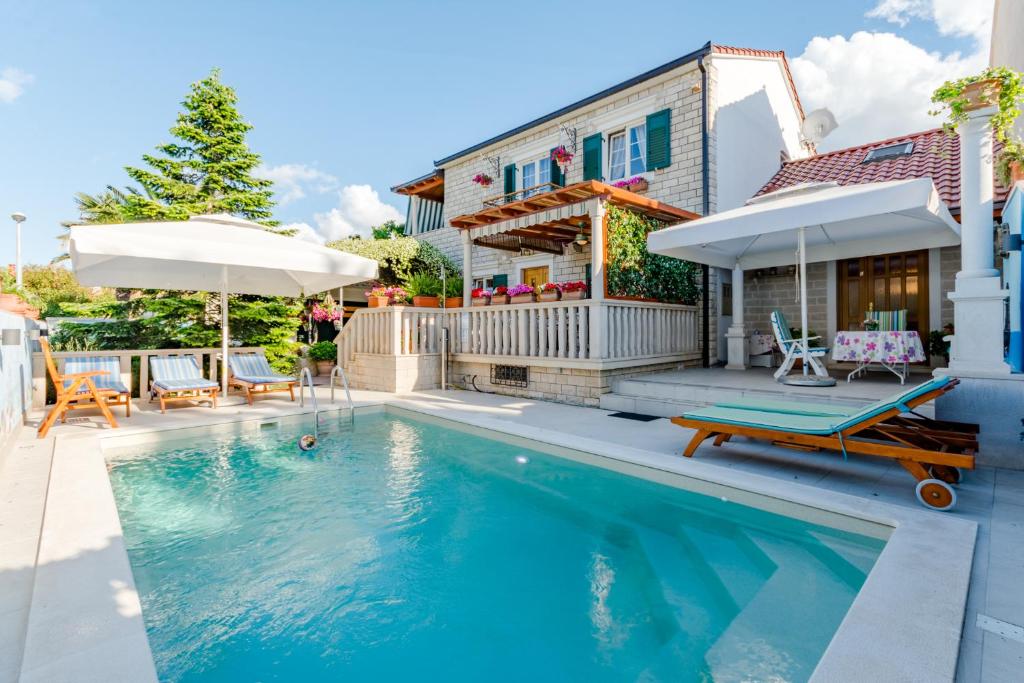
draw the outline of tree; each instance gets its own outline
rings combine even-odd
[[[389,239],[395,237],[405,237],[405,225],[392,220],[389,220],[378,226],[371,228],[373,239],[379,240],[382,239]]]
[[[252,126],[243,119],[236,106],[237,96],[234,90],[220,81],[219,70],[214,69],[208,77],[192,85],[190,93],[182,103],[184,108],[170,132],[178,141],[157,145],[159,155],[143,154],[143,160],[151,169],[126,167],[127,174],[142,187],[143,193],[132,192],[125,196],[130,214],[136,219],[161,220],[183,220],[195,214],[227,213],[272,226],[278,223],[272,219],[272,181],[251,175],[262,159],[248,148],[245,137]]]

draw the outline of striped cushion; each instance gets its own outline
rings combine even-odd
[[[871,311],[867,313],[866,319],[875,320],[878,324],[878,331],[906,331],[907,327],[907,310],[905,309],[890,311]]]
[[[267,360],[262,354],[254,353],[241,353],[237,354],[229,354],[228,361],[231,370],[234,375],[240,377],[265,377],[278,375],[271,368]]]
[[[241,375],[235,374],[234,377],[239,380],[253,384],[275,384],[290,383],[298,381],[294,377],[283,375],[274,374],[268,375]]]
[[[66,359],[63,373],[70,374],[99,371],[107,373],[91,378],[98,389],[116,391],[120,393],[130,393],[120,380],[120,360],[115,357],[71,357]],[[65,388],[69,388],[75,380],[66,378],[63,383]],[[88,391],[88,387],[83,383],[76,392],[83,393]]]
[[[784,353],[788,353],[791,346],[802,340],[793,338],[787,321],[781,310],[775,309],[770,316],[772,327],[780,349]],[[829,351],[829,347],[814,346],[810,346],[807,350],[808,355],[816,357],[826,355]],[[821,340],[809,340],[809,342],[815,342]]]
[[[152,357],[150,361],[152,377],[155,383],[168,380],[203,380],[202,374],[195,357],[191,355],[181,356]]]
[[[169,391],[180,391],[194,389],[211,389],[219,386],[216,382],[200,377],[189,379],[162,379],[153,381],[154,386]]]

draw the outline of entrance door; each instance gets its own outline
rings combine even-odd
[[[907,309],[907,328],[918,332],[924,342],[927,338],[929,327],[928,275],[928,250],[918,251],[842,260],[837,263],[838,277],[838,326],[840,330],[860,330],[870,302],[876,310],[892,310]]]
[[[548,266],[523,268],[521,271],[521,283],[536,287],[543,285],[549,281],[549,270]]]

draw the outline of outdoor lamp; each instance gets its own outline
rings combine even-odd
[[[16,284],[19,289],[22,285],[22,270],[21,247],[21,225],[26,219],[26,215],[20,212],[16,212],[11,215],[16,224],[16,258],[15,262],[16,270]]]

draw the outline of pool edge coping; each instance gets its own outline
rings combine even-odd
[[[426,407],[433,396],[415,395],[360,402],[357,412],[395,408],[547,445],[660,471],[893,528],[891,536],[813,672],[811,680],[951,680],[955,678],[977,531],[977,523],[943,514],[909,508],[690,459],[675,458],[659,452],[615,445],[542,427],[533,427],[486,414],[453,415],[451,410]],[[53,468],[49,485],[19,680],[93,680],[87,674],[90,666],[99,674],[95,680],[114,680],[116,671],[130,673],[130,681],[158,680],[103,453],[103,441],[142,435],[263,422],[311,413],[311,409],[289,410],[273,417],[237,414],[205,424],[142,428],[125,433],[69,434],[55,436]],[[109,591],[109,575],[120,576],[116,608],[138,616],[115,637],[109,636],[88,647],[75,646],[74,638],[82,634],[72,624],[83,624],[87,628],[109,625],[109,606],[59,605],[56,616],[37,617],[37,609],[50,611],[48,591],[38,572],[48,529],[59,537],[58,557],[91,552],[88,542],[98,529],[117,532],[108,539],[112,553],[103,555],[92,579],[108,577],[105,585],[91,592]],[[57,501],[51,494],[60,454],[78,445],[76,460],[91,478],[101,472],[104,484],[79,503],[70,519],[65,519],[72,501]],[[34,640],[56,637],[44,627],[62,623],[70,645],[57,642],[39,653]],[[64,523],[84,528],[87,534],[67,534]]]

